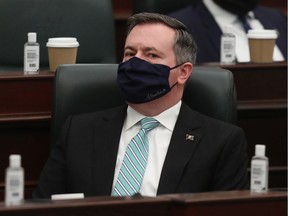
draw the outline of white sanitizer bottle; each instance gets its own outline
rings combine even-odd
[[[8,205],[18,205],[22,203],[23,202],[24,194],[24,170],[21,166],[21,156],[19,155],[10,155],[9,160],[9,166],[6,170],[5,183],[5,204]]]
[[[264,145],[256,145],[255,148],[255,156],[252,158],[251,163],[251,175],[250,188],[252,192],[267,192],[268,190],[268,180],[269,168],[268,170],[269,165],[269,161],[267,157],[265,156],[265,152],[266,146]]]
[[[39,43],[37,43],[37,34],[34,32],[29,32],[28,35],[28,43],[27,41],[24,45],[24,73],[25,75],[29,75],[38,74],[39,72],[40,51],[40,49]]]
[[[222,64],[232,64],[236,62],[236,56],[235,52],[236,48],[236,38],[234,34],[232,32],[232,26],[225,26],[221,39],[220,60]]]

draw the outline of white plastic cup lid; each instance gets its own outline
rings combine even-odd
[[[276,30],[260,29],[250,29],[252,30],[248,30],[247,37],[253,39],[276,39],[278,36],[278,34]]]
[[[59,37],[55,38],[49,38],[47,43],[46,44],[47,47],[78,47],[79,45],[79,44],[76,38],[70,37]]]

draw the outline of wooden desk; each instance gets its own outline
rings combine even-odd
[[[48,71],[42,71],[37,75],[24,75],[23,72],[12,72],[1,72],[0,75],[0,122],[5,122],[3,121],[10,122],[12,118],[14,121],[37,120],[35,119],[41,120],[50,119],[51,114],[52,102],[52,86],[55,73]]]
[[[13,153],[21,154],[23,159],[23,165],[25,169],[26,191],[26,197],[29,198],[33,189],[37,183],[38,178],[49,153],[50,139],[50,127],[54,73],[47,71],[43,71],[38,75],[28,76],[24,76],[22,72],[18,72],[0,73],[0,142],[1,146],[0,155],[1,160],[0,165],[0,200],[3,200],[4,182],[4,171],[8,165],[8,156]],[[254,145],[258,143],[263,143],[267,145],[267,154],[270,160],[270,172],[269,187],[287,187],[287,105],[286,81],[287,75],[287,63],[276,63],[274,64],[245,64],[226,66],[225,67],[233,72],[235,80],[238,96],[238,125],[243,128],[246,134],[248,142],[248,153],[250,159],[254,154]],[[257,93],[253,92],[256,84],[258,89]]]
[[[190,194],[185,194],[165,195],[152,198],[145,197],[133,198],[100,197],[86,198],[81,200],[51,201],[46,200],[35,202],[31,201],[19,206],[6,207],[3,202],[0,205],[0,215],[11,216],[9,215],[18,216],[18,215],[25,216],[50,216],[54,215],[71,216],[99,215],[104,216],[108,215],[143,216],[151,215],[164,216],[208,216],[206,215],[221,216],[225,215],[242,216],[258,215],[265,216],[287,216],[287,196],[286,192],[270,192],[266,194],[260,194],[254,195],[247,191],[232,191],[230,192],[200,193]]]
[[[276,62],[272,64],[240,64],[228,66],[221,66],[232,71],[234,76],[235,84],[237,89],[238,105],[238,125],[244,129],[249,143],[248,149],[249,157],[252,157],[251,153],[254,153],[254,145],[261,143],[266,144],[268,156],[271,164],[270,171],[270,186],[274,187],[277,185],[281,185],[287,187],[287,62]]]
[[[0,203],[0,215],[26,216],[53,216],[57,215],[66,216],[92,216],[90,215],[109,216],[115,215],[124,216],[140,216],[155,215],[164,216],[168,214],[168,205],[170,204],[170,200],[164,197],[160,198],[126,198],[104,197],[97,197],[93,198],[89,198],[76,200],[58,201],[43,201],[33,202],[33,201],[24,203],[23,205],[10,207],[5,207],[4,203]]]
[[[44,71],[37,75],[24,76],[22,72],[14,72],[0,73],[0,142],[1,146],[0,155],[1,160],[0,165],[0,200],[3,200],[4,188],[4,176],[5,170],[9,163],[8,158],[10,154],[21,154],[23,167],[25,168],[26,192],[27,197],[31,196],[31,191],[35,186],[40,173],[49,154],[50,136],[50,126],[52,102],[52,89],[54,76],[53,72]]]
[[[215,66],[224,68],[232,71],[237,92],[238,106],[238,125],[243,128],[246,134],[248,142],[248,147],[249,159],[254,155],[254,148],[255,144],[265,144],[267,148],[267,154],[270,160],[270,187],[276,187],[279,185],[287,187],[287,62],[276,62],[269,64],[266,63],[258,64],[243,63],[239,64],[225,65],[217,63],[206,63],[200,65],[209,66]]]
[[[238,108],[242,110],[249,109],[265,109],[270,108],[274,109],[287,107],[287,62],[277,62],[269,64],[267,63],[257,64],[245,63],[228,65],[216,63],[211,63],[199,64],[206,66],[215,66],[227,69],[233,72],[236,89],[237,91],[238,104]]]
[[[225,215],[232,216],[261,216],[282,216],[287,215],[287,192],[270,192],[266,194],[251,194],[250,191],[231,191],[229,192],[221,192],[207,193],[171,195],[172,202],[172,206],[171,215],[192,216],[221,216]]]

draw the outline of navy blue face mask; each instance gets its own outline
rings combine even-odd
[[[117,82],[121,92],[123,98],[128,102],[137,104],[141,103],[145,103],[159,98],[167,94],[177,83],[177,82],[170,88],[169,82],[169,78],[170,70],[180,66],[180,64],[172,68],[165,65],[159,64],[152,64],[135,56],[127,61],[120,63],[118,67],[118,71]]]

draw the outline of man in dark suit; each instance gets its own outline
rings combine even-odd
[[[189,31],[193,36],[199,49],[197,57],[197,62],[220,62],[220,40],[225,24],[230,25],[234,28],[234,34],[236,34],[236,57],[238,62],[246,62],[250,61],[246,33],[241,25],[242,24],[241,20],[245,19],[252,29],[259,29],[263,28],[268,29],[276,29],[279,33],[276,46],[273,57],[274,61],[281,61],[287,59],[287,16],[275,9],[259,6],[257,6],[259,0],[199,0],[197,4],[192,5],[171,13],[169,15],[184,23]]]
[[[127,101],[127,105],[98,112],[79,115],[69,117],[64,125],[60,139],[56,144],[41,174],[38,186],[33,195],[34,198],[49,198],[52,194],[71,193],[83,193],[87,196],[114,195],[120,178],[124,176],[122,169],[129,162],[124,162],[128,154],[126,150],[131,139],[135,141],[135,135],[141,140],[140,135],[136,135],[140,128],[139,122],[151,116],[158,126],[147,133],[146,137],[149,143],[149,150],[145,173],[139,184],[140,188],[128,194],[116,193],[120,196],[129,196],[139,193],[145,196],[155,196],[161,194],[198,192],[224,190],[238,190],[247,188],[247,167],[246,140],[243,131],[238,127],[203,115],[191,109],[181,101],[185,84],[192,72],[196,57],[197,46],[183,24],[172,18],[164,15],[148,13],[140,13],[129,18],[128,34],[125,44],[123,62],[119,64],[117,81],[123,98]]]

